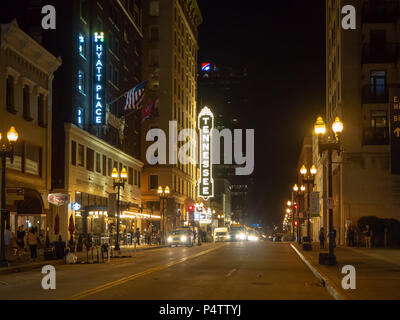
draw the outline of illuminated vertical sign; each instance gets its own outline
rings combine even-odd
[[[94,119],[94,124],[98,125],[105,124],[105,53],[106,51],[104,45],[104,32],[94,32],[93,42],[94,59],[93,65],[94,67],[93,88]]]
[[[198,117],[198,124],[200,132],[200,166],[200,177],[198,183],[198,195],[205,200],[209,198],[213,197],[213,189],[212,168],[211,145],[211,135],[214,122],[214,118],[212,112],[208,107],[204,107],[201,111]]]

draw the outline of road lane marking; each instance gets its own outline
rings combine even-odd
[[[330,294],[335,300],[345,300],[345,298],[333,287],[331,283],[327,278],[327,277],[322,275],[307,259],[303,256],[293,244],[289,244],[296,253],[297,253],[300,258],[307,266],[317,278],[321,281],[323,286],[326,287],[327,290]]]
[[[71,296],[64,300],[78,300],[91,295],[98,293],[116,286],[121,285],[125,283],[155,272],[163,270],[184,262],[201,256],[207,254],[224,246],[225,244],[219,246],[205,250],[190,256],[185,257],[169,263],[156,267],[151,268],[139,273],[134,274],[102,285]]]
[[[232,269],[225,277],[227,278],[232,275],[236,270],[237,272],[237,269]]]

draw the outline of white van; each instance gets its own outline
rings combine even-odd
[[[225,241],[228,233],[228,228],[224,227],[220,227],[222,228],[215,228],[214,230],[213,239],[214,237],[214,242]]]

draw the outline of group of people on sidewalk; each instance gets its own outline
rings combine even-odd
[[[15,258],[20,258],[29,249],[31,258],[34,262],[37,258],[37,254],[38,248],[43,242],[42,235],[39,234],[36,227],[32,227],[25,230],[25,227],[22,225],[18,227],[16,234],[12,233],[10,226],[6,226],[5,239],[5,244],[6,260],[11,262]]]
[[[355,246],[355,235],[356,231],[354,227],[350,226],[347,231],[347,245],[352,247]],[[369,226],[370,225],[366,225],[366,229],[363,232],[365,240],[366,246],[366,248],[371,248],[371,241],[373,233]],[[320,250],[321,249],[325,249],[325,244],[327,237],[325,230],[322,226],[319,233]],[[333,239],[334,247],[336,247],[336,229],[333,228]],[[329,235],[328,233],[328,237],[329,239]]]

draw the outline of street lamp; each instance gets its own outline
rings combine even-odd
[[[114,168],[112,172],[113,184],[113,189],[117,188],[118,189],[117,200],[117,224],[116,237],[116,241],[115,250],[120,250],[120,241],[119,237],[120,221],[120,190],[121,186],[124,190],[125,183],[128,175],[126,170],[127,169],[123,168],[120,174],[116,168]]]
[[[341,151],[341,134],[344,128],[343,124],[337,116],[332,125],[332,130],[334,134],[334,141],[328,133],[327,139],[325,136],[327,130],[324,122],[322,117],[318,117],[314,127],[314,131],[318,138],[318,147],[321,157],[323,152],[328,151],[328,188],[329,210],[329,251],[327,259],[326,264],[332,265],[336,265],[336,258],[334,254],[334,250],[333,223],[333,210],[332,199],[333,195],[332,168],[332,155],[333,151],[337,151],[339,155]]]
[[[159,186],[157,192],[159,194],[160,200],[160,206],[162,201],[162,219],[161,223],[162,229],[162,243],[165,244],[165,226],[166,214],[165,212],[166,206],[164,201],[168,201],[167,200],[170,193],[170,190],[169,186],[166,186],[164,190],[162,186]]]
[[[6,213],[5,207],[6,201],[6,176],[5,178],[6,170],[6,159],[10,157],[10,162],[13,163],[14,157],[14,149],[15,143],[18,139],[18,133],[12,125],[10,129],[7,133],[7,138],[8,142],[4,141],[1,145],[0,154],[2,166],[1,177],[2,182],[1,189],[1,220],[0,222],[1,226],[0,239],[1,243],[0,254],[0,267],[7,267],[8,265],[5,254],[5,235]],[[0,132],[0,141],[1,143],[2,136]]]
[[[311,227],[310,223],[311,213],[310,205],[311,191],[314,186],[314,183],[315,175],[317,172],[315,165],[311,165],[313,166],[309,169],[310,175],[307,175],[308,171],[305,165],[303,165],[300,170],[300,172],[302,176],[302,183],[306,184],[307,186],[307,216],[308,220],[307,225],[307,233],[308,241],[311,243]],[[303,247],[304,250],[312,250],[312,248],[311,244],[307,244],[308,245],[304,244]]]

